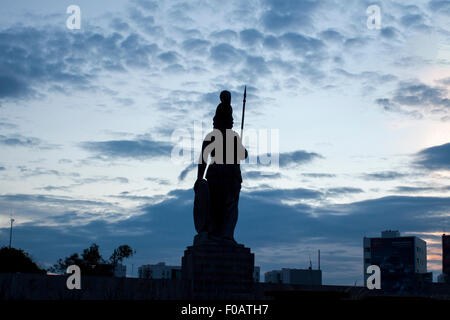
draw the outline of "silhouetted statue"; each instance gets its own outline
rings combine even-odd
[[[195,193],[194,210],[194,219],[197,235],[195,241],[212,240],[227,240],[235,244],[234,231],[238,216],[238,203],[242,180],[240,165],[240,161],[246,159],[248,155],[247,150],[243,147],[241,139],[237,133],[232,130],[233,124],[231,101],[231,93],[223,90],[220,95],[221,102],[217,107],[213,122],[214,130],[207,135],[203,141],[201,154],[198,166],[197,180],[194,186]],[[208,156],[211,160],[206,173],[207,180],[203,179],[207,164]]]

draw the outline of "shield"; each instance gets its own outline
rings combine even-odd
[[[195,228],[198,233],[205,232],[209,231],[208,230],[210,211],[210,196],[208,183],[206,179],[202,179],[198,181],[198,184],[195,191],[194,207],[193,210]]]

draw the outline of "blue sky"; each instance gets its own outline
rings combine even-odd
[[[450,1],[304,1],[253,0],[245,1],[28,1],[3,1],[0,19],[0,246],[9,241],[9,218],[11,211],[16,219],[14,245],[30,252],[44,267],[97,241],[107,256],[113,248],[126,242],[137,249],[137,254],[127,265],[163,262],[179,265],[184,248],[191,243],[194,232],[192,217],[193,184],[197,173],[189,165],[171,162],[172,132],[183,127],[192,133],[195,120],[202,121],[206,131],[211,125],[220,90],[231,90],[235,124],[239,127],[243,84],[248,86],[245,129],[278,129],[281,167],[276,171],[263,166],[242,166],[244,179],[236,239],[252,248],[263,271],[284,267],[308,267],[310,255],[315,265],[317,249],[321,250],[325,284],[351,284],[362,281],[362,236],[377,236],[382,229],[400,229],[404,234],[420,236],[428,242],[428,267],[436,276],[440,271],[440,235],[450,228],[450,93]],[[66,8],[73,3],[81,7],[81,30],[66,29]],[[366,8],[374,3],[381,8],[381,29],[368,29]]]

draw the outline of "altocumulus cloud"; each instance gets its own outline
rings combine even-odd
[[[49,28],[43,29],[32,27],[21,27],[16,26],[0,31],[0,64],[2,71],[0,78],[0,99],[19,99],[37,95],[37,89],[42,87],[42,83],[60,90],[64,90],[64,86],[79,89],[93,89],[91,82],[102,70],[113,71],[125,71],[125,67],[145,67],[149,65],[149,58],[155,55],[159,49],[156,44],[149,43],[136,33],[131,33],[126,37],[116,32],[109,34],[105,34],[88,31],[74,34],[58,28]],[[87,72],[82,70],[92,70]]]
[[[59,148],[59,146],[54,144],[50,144],[45,142],[38,138],[34,137],[26,137],[19,134],[14,134],[10,135],[0,135],[0,145],[11,147],[23,147],[43,149],[52,149]]]
[[[0,144],[6,146],[10,146],[17,147],[15,146],[26,147],[35,147],[41,144],[41,140],[37,138],[31,137],[24,137],[20,135],[7,136],[1,135],[0,136]]]
[[[281,178],[281,173],[278,172],[274,173],[261,171],[253,170],[251,171],[244,171],[243,174],[244,179],[256,180],[269,179],[274,179]]]
[[[428,3],[428,7],[433,11],[434,11],[450,15],[450,1],[446,0],[433,0]]]
[[[261,2],[265,9],[261,17],[261,22],[266,30],[272,32],[278,32],[286,30],[304,29],[306,27],[311,27],[313,23],[312,15],[319,6],[319,2],[307,0],[291,1],[265,0]]]
[[[433,187],[425,186],[421,187],[409,186],[398,186],[392,191],[400,193],[414,193],[433,192],[445,192],[450,191],[450,186],[438,187]]]
[[[442,145],[430,147],[420,151],[416,156],[417,157],[415,163],[421,167],[430,170],[450,170],[450,142]]]
[[[423,113],[428,112],[443,114],[447,114],[450,109],[450,100],[448,97],[448,90],[442,86],[431,86],[416,80],[412,81],[399,81],[397,88],[391,97],[379,98],[375,100],[375,103],[383,107],[385,111],[406,114],[418,118],[423,117]],[[446,120],[445,116],[441,119]]]
[[[319,154],[314,152],[309,152],[302,150],[297,150],[297,151],[282,153],[279,154],[279,163],[280,167],[286,167],[299,165],[307,163],[312,161],[315,159],[319,159],[324,157]]]
[[[148,139],[138,139],[134,140],[119,140],[82,142],[80,145],[82,148],[97,155],[97,156],[109,158],[128,158],[141,159],[167,157],[170,156],[173,146],[169,143],[161,141],[156,141]]]
[[[407,177],[409,174],[405,173],[402,173],[394,171],[383,171],[379,172],[376,172],[364,174],[361,177],[366,180],[377,180],[381,181],[394,180],[401,178]]]

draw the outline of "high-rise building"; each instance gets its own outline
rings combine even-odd
[[[260,282],[260,268],[259,266],[255,266],[254,269],[253,276],[254,282]]]
[[[379,266],[381,271],[381,282],[382,288],[400,289],[410,287],[418,281],[431,281],[431,273],[427,273],[427,255],[426,242],[418,237],[408,236],[401,237],[399,231],[386,230],[382,232],[382,237],[370,238],[364,237],[363,241],[364,273],[365,283],[370,275],[366,273],[368,266],[373,265]]]
[[[450,276],[450,235],[447,235],[443,234],[442,237],[442,271],[445,275]]]
[[[450,283],[450,235],[447,235],[443,234],[442,237],[442,274],[438,282],[449,283]]]
[[[181,266],[171,266],[167,265],[163,262],[160,263],[152,265],[151,264],[143,265],[138,268],[138,274],[139,278],[154,279],[181,279]]]

